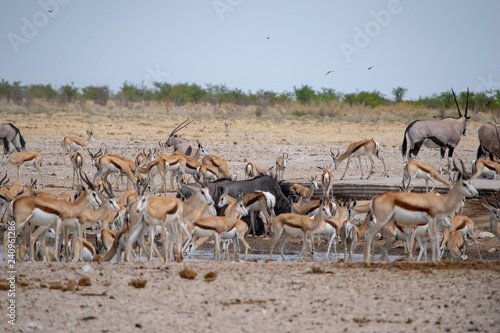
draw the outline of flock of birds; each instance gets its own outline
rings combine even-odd
[[[417,242],[420,249],[417,260],[427,256],[427,241],[431,241],[434,261],[439,261],[446,251],[451,260],[465,260],[469,237],[476,245],[473,220],[461,213],[465,195],[478,195],[463,164],[454,164],[459,178],[453,183],[447,180],[432,166],[418,161],[410,161],[405,166],[401,189],[396,198],[377,197],[368,203],[360,204],[349,198],[341,202],[332,195],[333,176],[328,167],[324,167],[319,181],[311,177],[308,185],[293,184],[288,188],[292,199],[289,212],[275,213],[276,197],[280,193],[258,190],[231,196],[227,188],[211,187],[221,177],[232,182],[227,162],[216,156],[207,154],[200,141],[196,150],[188,141],[175,134],[188,125],[186,121],[173,130],[165,144],[159,142],[160,149],[139,152],[134,161],[101,149],[97,152],[87,151],[97,172],[92,181],[83,171],[83,150],[94,138],[92,129],[87,131],[87,138],[63,137],[60,151],[66,164],[65,155],[69,155],[73,171],[72,187],[79,191],[73,200],[67,192],[57,195],[44,191],[43,175],[40,168],[43,158],[40,152],[20,150],[17,154],[5,153],[4,163],[9,162],[18,167],[18,181],[10,185],[7,172],[0,181],[0,204],[5,207],[1,220],[7,215],[6,229],[15,233],[17,247],[8,238],[10,233],[4,232],[4,260],[62,260],[108,261],[118,255],[118,259],[132,260],[144,250],[150,261],[154,254],[163,261],[182,260],[183,256],[194,251],[207,239],[214,238],[214,258],[219,261],[221,254],[220,244],[223,239],[227,252],[229,240],[233,240],[234,252],[240,252],[240,242],[245,246],[245,256],[251,248],[244,238],[252,228],[255,235],[255,225],[259,212],[267,224],[266,232],[274,236],[270,248],[270,259],[277,244],[282,237],[278,249],[284,261],[284,246],[292,236],[302,236],[302,249],[298,257],[312,258],[315,248],[314,236],[328,238],[326,257],[330,258],[332,244],[336,255],[337,238],[344,245],[344,260],[350,261],[359,239],[365,237],[365,263],[370,263],[370,244],[379,230],[387,240],[382,252],[382,259],[387,260],[389,251],[397,240],[402,240],[409,259],[413,260]],[[331,152],[335,170],[347,159],[344,177],[352,159],[357,158],[363,179],[362,156],[367,157],[371,164],[367,179],[372,175],[374,156],[381,161],[387,174],[384,160],[379,153],[379,144],[372,139],[352,143],[343,154]],[[274,168],[262,169],[250,162],[245,166],[246,181],[270,175],[275,167],[273,180],[283,180],[289,157],[284,152],[277,159]],[[197,186],[189,184],[190,198],[159,197],[152,193],[166,191],[168,171],[171,175],[171,186],[175,190],[175,183],[182,184],[189,175],[196,180]],[[25,188],[19,183],[23,166],[32,166],[39,172],[42,188],[37,188],[38,179]],[[491,230],[500,240],[500,206],[488,200],[489,204],[484,206],[491,212]],[[112,174],[117,174],[115,190],[121,175],[122,187],[127,176],[127,189],[118,199],[107,177]],[[415,177],[425,179],[427,194],[412,194],[410,184]],[[451,188],[450,193],[440,196],[433,191],[436,180]],[[98,229],[95,246],[85,236],[89,228]],[[453,209],[434,214],[429,212],[450,203],[453,198]],[[489,163],[477,167],[474,177],[491,170]],[[353,221],[354,214],[367,214],[360,226]],[[157,234],[161,234],[163,253],[158,250],[154,240]],[[55,238],[55,251],[51,252],[46,243],[47,238]],[[323,194],[321,200],[313,200],[314,190],[321,188]],[[445,225],[438,245],[438,221]],[[251,215],[250,225],[240,219],[245,215]],[[154,178],[161,176],[162,184],[156,188]],[[167,155],[165,150],[173,146],[174,153]],[[434,187],[428,192],[428,180],[433,183]],[[227,136],[231,123],[225,122]],[[129,181],[136,186],[128,190]],[[461,193],[455,198],[451,193]]]

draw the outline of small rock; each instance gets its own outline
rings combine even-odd
[[[6,279],[2,279],[0,282],[0,290],[9,290],[10,288],[10,284]]]
[[[196,278],[197,274],[194,270],[187,268],[185,268],[179,273],[180,277],[185,279],[189,279],[191,280]]]
[[[204,277],[205,281],[210,282],[216,280],[218,276],[217,272],[211,272],[207,273]]]
[[[72,291],[76,289],[77,284],[75,280],[70,280],[66,283],[68,284],[61,290],[66,291]]]
[[[488,250],[489,253],[493,253],[497,251],[497,249],[496,248],[492,248]]]
[[[90,278],[86,277],[83,277],[79,279],[78,284],[80,286],[91,286],[92,284]]]
[[[130,282],[129,281],[129,285],[134,286],[136,288],[144,288],[146,286],[147,280],[135,279]]]

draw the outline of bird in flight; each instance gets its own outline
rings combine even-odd
[[[334,72],[334,70],[326,72],[325,76],[329,74]]]
[[[366,69],[370,70],[375,66],[371,66]]]

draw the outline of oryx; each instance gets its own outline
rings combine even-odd
[[[10,143],[12,143],[15,147],[18,152],[24,151],[26,143],[24,139],[21,134],[19,129],[11,123],[0,124],[0,139],[3,144],[4,148],[4,154],[8,154],[10,151]]]
[[[448,168],[447,173],[449,173],[450,167],[450,161],[453,156],[453,153],[461,138],[461,135],[466,135],[466,131],[467,120],[471,117],[467,117],[468,107],[469,88],[467,91],[467,99],[465,112],[464,116],[462,116],[454,91],[452,90],[459,116],[458,118],[446,118],[439,120],[417,120],[411,123],[406,129],[404,133],[404,139],[402,145],[402,155],[405,159],[407,148],[407,135],[410,142],[410,148],[407,159],[411,160],[416,157],[422,145],[431,148],[440,148],[441,158],[440,157],[439,173],[442,173],[442,163],[447,147],[448,149]]]
[[[491,155],[495,155],[500,160],[500,126],[489,122],[484,124],[479,128],[478,132],[478,136],[480,143],[480,145],[477,151],[477,159],[481,158],[485,155],[490,155],[490,159],[492,159]]]
[[[197,156],[195,159],[198,159],[200,155],[196,154],[199,152],[203,157],[208,155],[203,148],[200,142],[198,142],[198,151],[194,150],[189,140],[179,137],[175,134],[193,122],[191,121],[185,120],[172,131],[169,136],[165,144],[166,147],[173,147],[175,152],[177,151],[181,153],[192,157]]]

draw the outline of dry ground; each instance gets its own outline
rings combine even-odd
[[[477,263],[477,253],[473,245],[469,249],[470,262],[440,265],[395,263],[377,265],[369,270],[358,264],[303,262],[265,262],[241,261],[173,263],[127,263],[123,264],[99,263],[28,263],[15,265],[18,272],[16,300],[17,316],[16,327],[12,327],[4,320],[0,326],[5,332],[36,327],[53,332],[110,332],[151,331],[238,331],[302,332],[306,330],[371,332],[376,331],[499,331],[499,252],[487,252],[500,246],[498,239],[483,238],[478,240],[482,255],[489,263]],[[382,177],[382,164],[375,159],[375,172],[370,180],[360,180],[357,166],[351,166],[343,183],[364,184],[399,184],[402,174],[401,141],[406,123],[355,123],[301,119],[297,120],[233,119],[229,138],[224,135],[224,119],[207,117],[195,122],[181,132],[184,137],[202,142],[208,152],[228,160],[232,173],[243,179],[243,168],[248,160],[262,167],[271,167],[280,152],[288,152],[291,159],[285,174],[285,180],[305,182],[310,176],[321,174],[316,167],[332,165],[329,149],[343,151],[350,142],[372,137],[381,143],[381,154],[385,159],[390,176]],[[87,128],[94,129],[96,140],[89,145],[94,152],[102,146],[132,159],[142,148],[155,148],[158,140],[165,140],[172,129],[185,119],[180,115],[147,114],[113,111],[81,115],[71,113],[1,114],[3,122],[14,122],[21,130],[27,141],[27,150],[39,150],[45,156],[43,166],[46,188],[55,193],[71,190],[71,166],[62,164],[62,156],[58,154],[61,138],[65,135],[83,137]],[[456,151],[456,156],[462,158],[469,168],[477,147],[477,130],[482,122],[470,123],[468,136],[464,137]],[[476,233],[488,230],[488,213],[482,206],[483,199],[468,200],[464,213],[476,222]],[[438,151],[423,149],[418,159],[437,166],[439,164]],[[252,247],[257,250],[268,250],[270,240],[262,238],[249,238]],[[199,274],[194,280],[181,279],[178,273],[188,266]],[[477,179],[475,186],[500,189],[499,181]],[[70,281],[78,281],[83,277],[90,277],[91,286],[74,287]],[[25,169],[21,176],[24,184],[37,175],[34,170]],[[138,289],[128,284],[133,279],[147,279],[145,288]],[[10,165],[1,165],[1,175],[6,171],[15,179],[16,169]],[[6,291],[0,293],[0,302],[4,312],[9,298]],[[215,281],[207,282],[203,277],[210,272],[218,272]],[[89,173],[95,173],[86,158],[84,170]],[[333,175],[338,180],[346,162]],[[363,242],[359,243],[357,253],[362,252]],[[2,262],[1,271],[7,272],[6,265]],[[295,240],[290,249],[299,247]],[[58,289],[60,285],[68,291]]]

